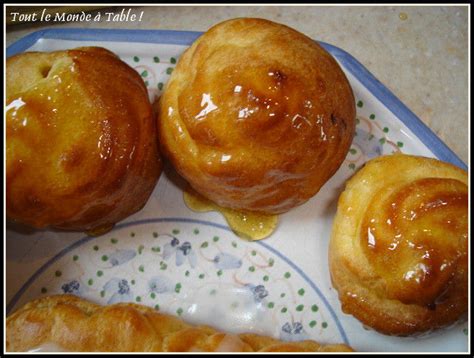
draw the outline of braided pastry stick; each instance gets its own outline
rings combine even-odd
[[[160,313],[149,307],[131,303],[123,303],[106,306],[101,306],[72,295],[58,295],[38,299],[27,304],[7,318],[6,331],[6,351],[30,351],[47,350],[49,346],[66,351],[119,351],[140,352],[229,351],[253,352],[258,351],[275,352],[282,351],[286,352],[297,351],[307,352],[330,351],[353,351],[350,347],[342,344],[332,345],[324,345],[309,340],[298,342],[284,342],[268,337],[251,334],[230,335],[206,326],[192,326],[173,316]]]

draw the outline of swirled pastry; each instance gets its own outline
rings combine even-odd
[[[250,352],[257,351],[276,352],[280,351],[284,352],[301,351],[307,352],[330,351],[353,351],[350,347],[342,344],[330,345],[322,345],[313,341],[284,342],[268,337],[251,334],[230,335],[206,326],[192,326],[175,317],[160,313],[151,308],[141,305],[124,303],[107,306],[100,306],[71,295],[59,295],[42,298],[29,303],[8,317],[6,327],[6,350],[10,352],[19,351],[73,351],[90,352],[94,351],[151,352],[220,351]]]
[[[7,60],[6,73],[6,202],[7,214],[10,219],[38,228],[48,227],[84,231],[110,228],[113,224],[137,211],[144,205],[155,185],[161,171],[161,163],[158,154],[156,128],[146,88],[140,76],[130,67],[109,51],[101,48],[89,47],[48,53],[33,52],[16,55]]]
[[[468,304],[468,180],[466,172],[450,164],[434,159],[400,154],[378,157],[370,161],[349,181],[339,200],[337,214],[334,221],[329,251],[330,272],[333,284],[338,291],[343,311],[354,316],[368,326],[382,333],[393,335],[411,335],[450,325],[463,318],[467,314]]]
[[[335,172],[344,160],[354,135],[355,125],[355,108],[352,90],[342,70],[329,53],[308,37],[286,26],[260,19],[242,18],[227,21],[214,26],[196,41],[181,57],[160,100],[158,121],[160,141],[164,152],[177,170],[199,194],[223,207],[272,214],[281,213],[303,203],[318,192],[321,187]]]

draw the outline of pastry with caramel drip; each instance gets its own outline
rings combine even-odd
[[[234,352],[312,352],[353,351],[345,344],[322,344],[309,340],[298,342],[285,342],[269,337],[253,334],[227,334],[206,326],[193,326],[176,317],[158,312],[147,306],[130,303],[123,303],[106,306],[101,306],[72,295],[58,295],[38,299],[27,304],[7,318],[6,327],[6,352],[35,352],[58,351],[87,352]]]
[[[355,130],[355,108],[353,92],[345,75],[333,57],[313,40],[289,27],[262,19],[241,18],[223,22],[211,28],[193,43],[179,59],[158,105],[158,124],[160,140],[164,152],[177,170],[198,193],[222,207],[268,214],[282,213],[305,202],[317,193],[322,186],[336,171],[342,163],[349,149]]]
[[[333,284],[338,291],[343,311],[353,315],[366,325],[382,333],[403,336],[416,334],[447,326],[465,318],[468,308],[468,177],[466,172],[452,165],[435,159],[401,154],[396,154],[372,159],[349,181],[339,200],[337,214],[334,221],[329,251],[330,271]]]
[[[156,124],[153,118],[146,88],[140,76],[113,53],[103,48],[88,47],[48,53],[34,52],[24,53],[8,58],[6,67],[6,208],[9,219],[37,228],[51,227],[63,229],[99,233],[111,228],[114,224],[141,209],[151,193],[161,172],[161,163],[157,147]]]

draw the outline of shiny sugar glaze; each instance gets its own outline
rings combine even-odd
[[[183,195],[186,205],[192,210],[199,212],[217,211],[222,214],[233,231],[240,237],[244,239],[253,241],[263,239],[271,235],[276,229],[278,221],[278,215],[268,215],[250,212],[239,211],[222,207],[203,197],[188,186]]]
[[[373,197],[363,219],[361,229],[361,243],[367,257],[378,275],[383,278],[386,285],[387,296],[393,299],[397,299],[407,304],[414,303],[434,309],[437,303],[443,302],[443,296],[449,289],[450,282],[456,271],[467,267],[468,223],[468,190],[465,184],[455,179],[437,178],[425,178],[403,185],[392,190],[385,188]]]

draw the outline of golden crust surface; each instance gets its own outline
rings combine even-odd
[[[198,39],[181,57],[160,100],[158,122],[160,140],[163,150],[178,171],[196,191],[223,207],[274,214],[284,212],[303,203],[318,192],[321,187],[337,170],[345,158],[354,134],[355,126],[355,106],[352,90],[342,70],[330,54],[308,37],[286,26],[262,19],[242,18],[227,21],[214,26]]]
[[[156,127],[146,88],[140,76],[113,53],[103,48],[89,47],[48,53],[33,52],[21,54],[8,58],[6,68],[6,206],[9,219],[38,228],[48,227],[84,231],[110,226],[137,211],[144,205],[155,185],[161,171],[161,165],[156,140]]]
[[[450,325],[466,317],[468,306],[468,180],[466,172],[452,165],[435,159],[401,154],[378,157],[370,161],[347,182],[345,190],[339,198],[337,213],[334,221],[329,249],[329,258],[331,278],[334,286],[338,291],[343,311],[353,315],[364,324],[384,334],[404,336],[418,334]]]
[[[46,297],[30,302],[8,317],[6,325],[6,350],[10,352],[32,350],[44,344],[52,344],[70,351],[92,352],[97,351],[146,352],[227,351],[251,352],[256,351],[279,352],[304,351],[312,352],[329,351],[353,351],[350,347],[342,344],[324,345],[312,341],[292,342],[284,342],[268,337],[252,334],[229,335],[206,326],[192,326],[175,317],[160,313],[146,306],[129,303],[124,303],[107,306],[101,306],[72,295],[59,295]]]

